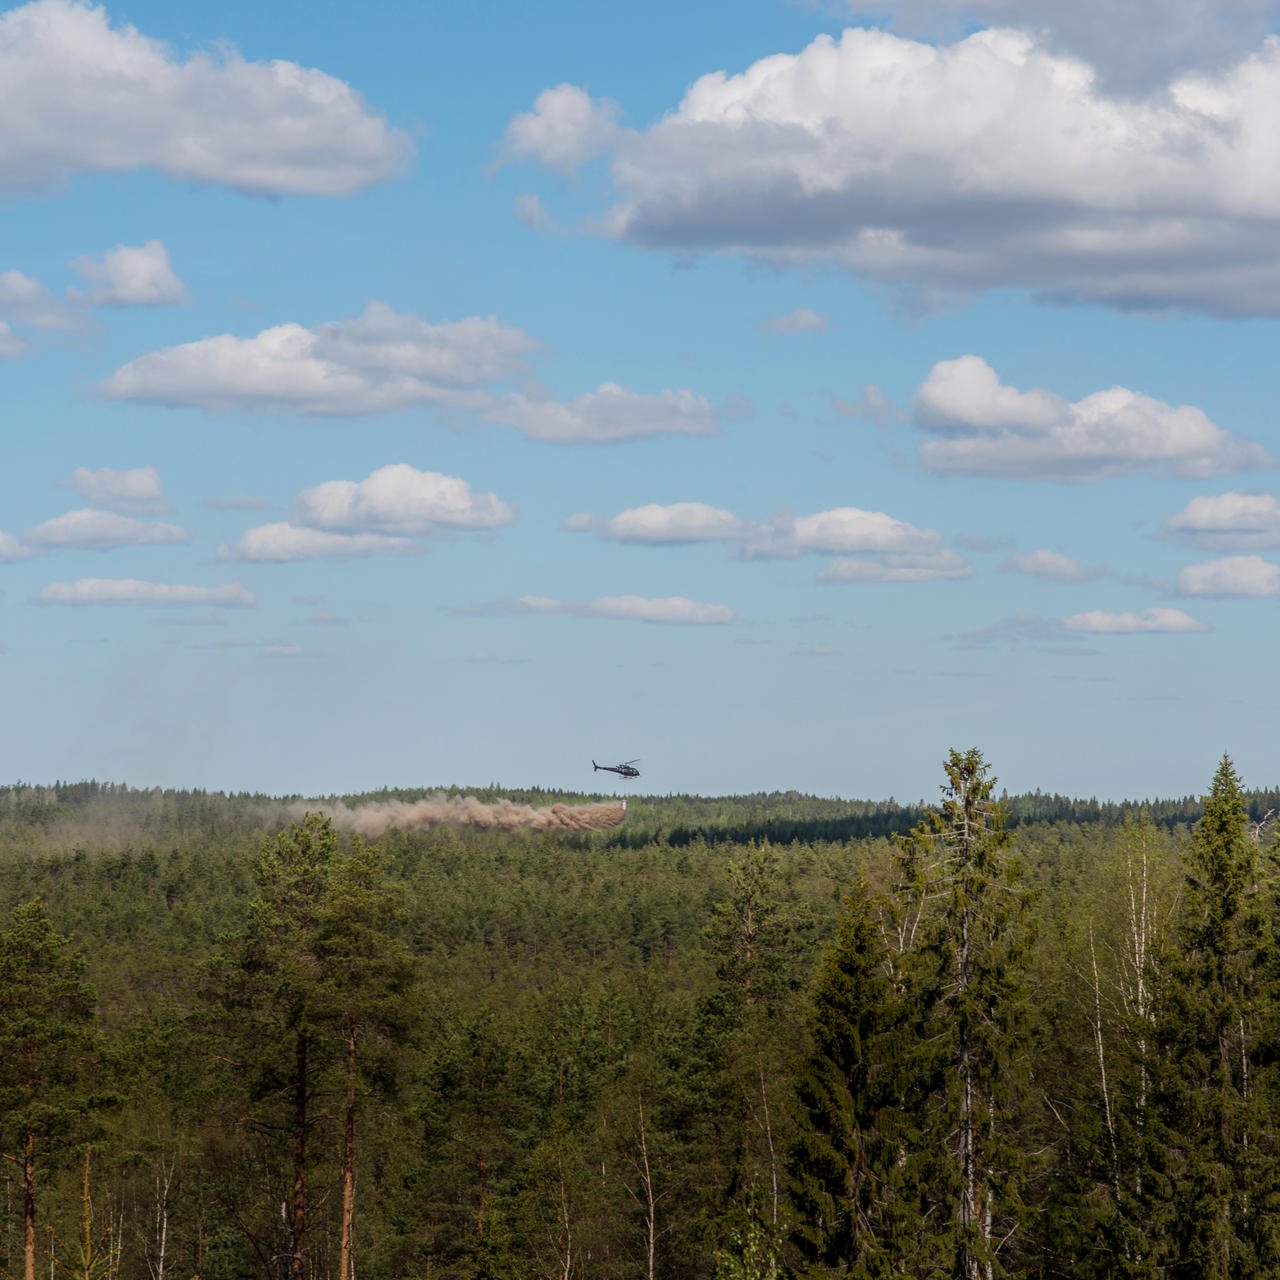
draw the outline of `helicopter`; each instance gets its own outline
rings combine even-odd
[[[624,778],[634,778],[640,776],[640,771],[634,767],[639,758],[614,765],[600,765],[592,759],[593,770],[601,770],[613,772]]]

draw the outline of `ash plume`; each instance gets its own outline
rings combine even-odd
[[[626,801],[577,804],[559,804],[537,807],[504,799],[487,804],[472,796],[438,796],[420,801],[383,801],[360,806],[299,804],[291,805],[290,816],[299,817],[305,812],[320,812],[331,818],[338,828],[368,837],[377,837],[389,829],[420,830],[443,825],[458,825],[490,830],[509,831],[519,830],[577,832],[608,829],[619,825],[625,817]]]

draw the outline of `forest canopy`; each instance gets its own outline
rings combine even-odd
[[[368,836],[344,828],[343,813],[442,797],[537,810],[604,803],[607,797],[481,787],[306,798],[133,788],[93,781],[0,787],[0,1150],[7,1168],[3,1250],[7,1274],[264,1280],[523,1277],[751,1280],[784,1277],[1250,1276],[1280,1268],[1279,1005],[1274,821],[1280,792],[1248,791],[1225,756],[1202,797],[1119,803],[1001,792],[993,765],[971,748],[943,760],[937,802],[847,801],[788,792],[726,797],[633,796],[620,823],[597,830],[492,829],[453,822]]]

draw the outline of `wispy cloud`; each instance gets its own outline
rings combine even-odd
[[[461,608],[458,613],[475,615],[513,613],[541,615],[567,615],[577,617],[642,622],[663,625],[724,625],[734,621],[735,611],[727,605],[700,602],[681,596],[652,598],[635,595],[603,596],[587,602],[566,601],[544,596],[526,595],[512,601],[501,601]]]
[[[77,467],[65,483],[72,488],[90,505],[129,515],[163,514],[167,509],[157,468],[149,466],[125,469],[102,468],[94,469]]]
[[[869,421],[884,427],[896,417],[897,413],[892,403],[879,387],[874,384],[869,383],[864,385],[859,400],[853,401],[836,396],[832,396],[832,405],[836,412],[845,417]]]
[[[105,550],[114,548],[181,544],[191,541],[191,531],[176,525],[153,521],[147,521],[109,511],[82,508],[48,520],[24,532],[23,541],[30,547],[40,550],[77,549]]]
[[[210,509],[222,511],[247,510],[269,510],[272,504],[264,499],[248,494],[235,494],[228,497],[213,497],[205,499],[203,505]]]
[[[768,331],[776,334],[785,335],[826,330],[830,326],[827,317],[823,314],[808,308],[798,308],[790,312],[773,316],[763,326]]]
[[[667,390],[654,394],[636,392],[613,383],[602,383],[597,389],[564,402],[514,393],[497,399],[484,409],[484,416],[493,423],[514,427],[528,438],[551,443],[612,443],[666,434],[685,435],[711,435],[717,431],[717,411],[708,399],[689,390]]]
[[[1093,580],[1102,576],[1105,570],[1098,566],[1088,566],[1073,557],[1048,549],[1039,549],[1032,552],[1011,554],[1004,562],[1004,568],[1046,581],[1065,583],[1075,583]]]
[[[200,649],[223,651],[248,650],[260,657],[274,659],[286,659],[306,656],[310,653],[303,646],[291,641],[271,640],[259,640],[236,637],[229,637],[194,646]]]
[[[238,582],[209,586],[163,583],[134,579],[85,578],[72,582],[56,582],[43,587],[38,597],[39,603],[57,605],[105,605],[188,608],[192,607],[247,608],[257,605],[255,596]]]
[[[1177,608],[1154,607],[1143,610],[1127,612],[1090,611],[1072,615],[1063,620],[1063,626],[1070,631],[1098,634],[1108,634],[1197,633],[1210,631],[1210,626]]]
[[[217,551],[218,560],[233,562],[283,563],[310,560],[340,560],[373,556],[415,554],[425,549],[413,539],[374,533],[340,533],[298,526],[287,522],[276,522],[249,529],[233,543],[220,544]]]
[[[817,574],[817,581],[829,583],[914,583],[968,578],[974,574],[974,566],[956,551],[941,549],[927,552],[892,554],[862,558],[838,557]]]

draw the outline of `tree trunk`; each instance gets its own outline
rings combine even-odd
[[[339,1280],[352,1280],[352,1246],[354,1195],[354,1163],[357,1047],[356,1030],[354,1024],[348,1027],[347,1046],[347,1066],[342,1175],[342,1193]]]
[[[638,1101],[640,1151],[641,1157],[641,1176],[644,1195],[644,1207],[646,1227],[647,1268],[646,1272],[647,1280],[654,1280],[655,1274],[657,1228],[656,1219],[656,1203],[649,1157],[642,1095]]]
[[[24,1280],[35,1280],[36,1238],[36,1216],[34,1180],[35,1176],[35,1135],[28,1132],[23,1163],[24,1264]]]
[[[967,907],[962,910],[960,922],[960,944],[958,954],[958,996],[962,1003],[960,1030],[959,1067],[961,1080],[960,1157],[962,1190],[961,1203],[961,1268],[965,1280],[980,1280],[980,1270],[972,1247],[975,1233],[981,1220],[975,1144],[975,1105],[967,1010],[962,1007],[968,991],[969,943],[969,917]]]
[[[291,1280],[305,1280],[305,1226],[306,1154],[308,1130],[308,1102],[307,1089],[308,1043],[307,1036],[301,1032],[296,1038],[295,1055],[294,1107],[295,1118],[294,1169],[292,1208],[291,1252],[289,1274]]]

